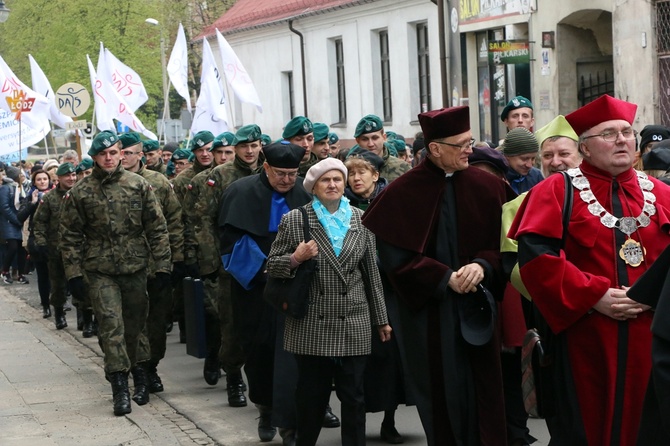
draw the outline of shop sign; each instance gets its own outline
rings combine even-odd
[[[490,64],[526,64],[530,62],[529,41],[503,40],[497,40],[495,41],[490,41],[488,45],[488,56]]]

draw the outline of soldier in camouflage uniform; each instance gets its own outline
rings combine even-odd
[[[166,328],[168,317],[171,313],[172,301],[171,295],[172,287],[162,288],[155,276],[154,264],[151,260],[147,282],[147,290],[149,298],[149,309],[145,326],[140,337],[136,365],[131,368],[135,389],[132,399],[140,405],[146,404],[149,400],[149,393],[164,391],[162,382],[157,373],[158,362],[164,358],[166,349]],[[173,278],[184,278],[183,246],[184,242],[182,215],[181,207],[167,178],[157,171],[148,170],[142,161],[143,144],[138,133],[130,132],[119,136],[122,146],[122,165],[125,170],[142,176],[152,187],[165,218],[169,235],[173,267]],[[153,141],[147,141],[152,148]]]
[[[192,154],[191,150],[183,149],[177,149],[172,156],[170,162],[167,167],[166,174],[171,181],[177,176],[184,171],[191,167],[193,163],[191,158]],[[172,174],[170,171],[170,167],[172,167]]]
[[[67,284],[61,254],[58,248],[59,236],[60,212],[64,196],[74,185],[76,181],[75,167],[70,163],[64,163],[59,166],[56,172],[59,181],[57,187],[43,195],[41,202],[33,217],[33,229],[38,252],[43,258],[48,259],[48,268],[51,293],[50,300],[54,307],[55,323],[57,330],[67,327],[64,309],[66,299]],[[89,304],[88,306],[79,301],[79,305],[83,312],[84,320],[84,338],[93,336],[92,317],[92,311]],[[82,296],[75,296],[77,300],[82,300]]]
[[[330,150],[329,141],[328,137],[330,129],[326,124],[322,123],[314,123],[314,130],[313,134],[314,138],[314,142],[312,151],[317,157],[319,161],[330,157]]]
[[[303,159],[299,166],[298,175],[304,177],[309,168],[316,164],[319,160],[312,151],[314,144],[314,128],[312,122],[307,118],[303,116],[296,116],[286,124],[282,136],[282,138],[305,149],[305,154]]]
[[[195,175],[205,170],[209,169],[212,163],[212,156],[209,150],[214,139],[214,135],[208,131],[201,131],[196,133],[191,141],[192,153],[194,157],[194,161],[192,165],[180,171],[180,163],[186,162],[183,156],[189,152],[183,149],[179,149],[174,152],[172,159],[176,167],[176,177],[171,181],[178,200],[184,209],[193,205],[190,203],[186,204],[185,199],[189,183]],[[180,341],[185,342],[183,288],[182,283],[177,283],[174,289],[173,298],[173,305],[174,317],[178,321],[180,332]],[[188,270],[188,275],[192,277],[198,276],[190,269],[194,263],[185,258]],[[188,233],[192,230],[188,225],[184,225],[184,235],[185,239],[192,236]],[[182,220],[184,221],[186,213],[182,213]]]
[[[209,167],[193,177],[188,185],[185,200],[189,205],[184,208],[184,218],[185,224],[188,228],[185,247],[188,269],[191,277],[202,279],[204,289],[205,323],[207,351],[203,369],[203,376],[206,382],[211,385],[216,385],[221,375],[219,359],[219,352],[221,344],[219,310],[218,282],[217,269],[221,263],[218,256],[216,240],[211,234],[205,220],[200,219],[195,213],[195,205],[203,193],[208,176],[213,168],[225,162],[226,152],[233,140],[234,134],[227,131],[215,137],[209,148],[213,160]]]
[[[370,150],[384,160],[382,167],[379,172],[381,178],[386,178],[389,183],[396,179],[404,173],[408,171],[410,167],[407,163],[391,155],[386,142],[387,137],[384,131],[381,119],[375,115],[367,115],[360,120],[356,127],[354,136],[358,145],[363,149]]]
[[[241,371],[245,358],[240,341],[234,329],[232,314],[231,289],[231,276],[222,269],[219,250],[219,231],[217,223],[221,199],[226,188],[236,180],[259,172],[262,164],[260,139],[262,134],[259,126],[251,124],[240,128],[232,142],[234,146],[235,156],[234,160],[214,168],[209,175],[194,205],[193,215],[194,221],[200,221],[198,239],[199,245],[208,250],[199,252],[201,270],[204,276],[206,267],[212,272],[211,281],[205,281],[206,290],[218,296],[221,346],[218,361],[226,373],[228,402],[232,407],[242,407],[247,405]]]
[[[60,248],[68,284],[74,295],[81,295],[87,288],[98,323],[98,336],[104,355],[104,368],[112,387],[115,416],[123,415],[132,412],[128,387],[128,372],[135,363],[139,336],[146,320],[148,308],[148,298],[146,288],[149,259],[153,259],[156,279],[169,287],[172,265],[166,221],[149,183],[139,176],[125,171],[121,165],[120,142],[114,133],[104,130],[94,138],[89,153],[95,163],[93,173],[74,186],[65,196],[61,210],[60,233]]]
[[[142,148],[146,161],[146,169],[160,173],[167,177],[167,167],[162,158],[163,152],[160,148],[159,140],[146,140],[142,142]]]
[[[89,158],[84,158],[75,168],[76,177],[77,181],[79,181],[92,173],[93,165],[93,161]]]

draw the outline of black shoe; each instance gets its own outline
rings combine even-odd
[[[382,423],[380,431],[380,435],[381,439],[387,443],[392,444],[400,444],[404,442],[403,438],[398,432],[394,426],[389,426]]]
[[[323,427],[326,428],[335,428],[340,427],[340,421],[337,416],[334,415],[330,406],[331,405],[327,405],[326,410],[324,416]]]
[[[258,406],[259,412],[260,413],[258,425],[258,432],[259,438],[261,442],[268,442],[273,440],[277,433],[277,429],[271,425],[271,408],[266,407],[262,406]]]
[[[115,372],[108,375],[111,383],[113,395],[113,399],[114,415],[119,416],[131,413],[132,410],[130,400],[127,375],[125,372]]]
[[[164,389],[161,379],[155,370],[147,373],[148,384],[148,388],[150,393],[158,393],[163,391]]]
[[[240,372],[234,374],[226,374],[227,386],[227,393],[229,405],[232,407],[243,407],[247,406],[247,400],[244,394],[243,387],[244,383]]]
[[[149,390],[147,386],[147,376],[146,371],[143,366],[137,365],[131,368],[131,373],[133,377],[134,387],[134,392],[132,398],[137,404],[141,406],[147,404],[149,401]]]
[[[296,433],[295,429],[278,428],[279,433],[282,439],[282,446],[296,446]]]
[[[54,307],[55,319],[55,325],[58,330],[64,329],[68,326],[67,323],[63,307]]]
[[[51,317],[52,313],[51,312],[50,306],[44,306],[43,309],[43,318],[47,318]]]
[[[85,338],[90,338],[94,336],[93,317],[93,311],[90,309],[86,309],[82,310],[76,310],[82,313],[83,322],[82,335]]]
[[[166,333],[171,333],[173,329],[173,322],[168,322],[166,325]]]
[[[208,384],[213,386],[217,384],[221,376],[221,370],[219,361],[217,357],[219,352],[215,352],[217,353],[208,355],[205,359],[203,371],[203,375],[205,380]]]

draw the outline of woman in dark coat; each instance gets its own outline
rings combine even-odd
[[[48,273],[48,266],[47,259],[44,252],[40,253],[37,249],[33,229],[33,216],[39,205],[43,194],[52,188],[49,174],[41,169],[36,169],[31,176],[31,188],[22,202],[17,214],[18,220],[23,223],[28,219],[29,221],[28,225],[29,233],[27,248],[31,259],[35,266],[37,276],[40,299],[43,310],[43,317],[47,318],[51,316],[50,303],[49,299],[50,291],[50,285]]]
[[[346,167],[338,159],[328,158],[310,167],[303,184],[306,191],[314,194],[314,200],[305,206],[312,240],[304,243],[302,217],[300,210],[293,210],[283,216],[267,262],[268,273],[274,277],[292,277],[299,264],[315,257],[319,266],[310,286],[310,298],[307,314],[303,319],[286,318],[284,348],[295,355],[298,366],[298,381],[296,393],[297,423],[297,446],[311,446],[317,443],[333,381],[342,406],[341,431],[343,445],[365,445],[365,408],[363,382],[366,357],[371,352],[371,328],[375,327],[382,342],[389,340],[391,331],[384,306],[380,276],[375,262],[376,248],[374,235],[362,226],[360,220],[362,212],[349,204],[349,200],[343,197],[347,173]]]

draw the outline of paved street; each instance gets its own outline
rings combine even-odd
[[[260,443],[256,434],[257,412],[253,405],[243,408],[232,408],[227,405],[224,377],[217,386],[208,386],[202,377],[202,361],[185,355],[185,345],[179,344],[177,327],[169,336],[167,357],[158,368],[166,389],[163,393],[152,395],[150,403],[141,407],[133,403],[133,412],[123,418],[112,415],[111,388],[105,380],[99,348],[95,338],[84,339],[77,330],[75,312],[67,312],[69,327],[60,331],[55,330],[52,319],[42,320],[35,278],[33,273],[30,285],[5,285],[0,287],[0,445],[125,445],[132,446],[155,445],[248,445]],[[415,408],[402,407],[396,415],[397,428],[405,437],[405,445],[424,445],[425,441]],[[385,445],[378,437],[382,414],[367,414],[368,445]],[[535,445],[548,445],[548,435],[543,420],[530,420],[532,434],[540,440]],[[339,445],[339,429],[323,429],[319,444],[327,446]],[[337,399],[333,394],[331,401],[335,413],[340,414]],[[279,435],[269,445],[282,444]]]

